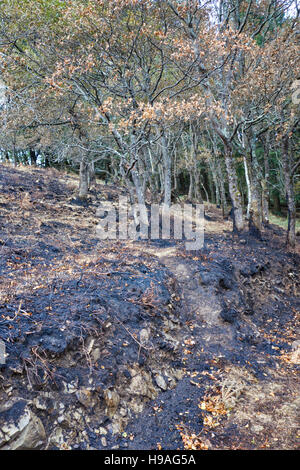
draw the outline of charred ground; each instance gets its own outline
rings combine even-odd
[[[98,184],[85,205],[76,199],[76,177],[53,170],[31,170],[2,165],[0,170],[0,338],[5,342],[7,357],[0,370],[0,448],[41,448],[207,449],[260,449],[297,448],[299,401],[297,393],[297,369],[299,363],[299,254],[287,251],[284,246],[284,230],[270,225],[260,241],[246,234],[241,239],[231,234],[231,221],[224,221],[219,210],[212,206],[206,206],[205,244],[202,250],[193,253],[185,251],[184,243],[172,241],[101,241],[96,236],[96,210],[101,200],[117,201],[122,189]],[[24,429],[19,426],[24,415],[29,419]]]

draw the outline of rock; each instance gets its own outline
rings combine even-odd
[[[150,338],[150,330],[147,328],[140,330],[140,341],[142,345],[147,344]]]
[[[24,369],[22,364],[16,363],[16,364],[9,366],[9,370],[15,374],[21,374],[23,373],[23,369]]]
[[[300,348],[300,340],[296,340],[292,342],[292,349],[294,350],[298,350],[296,349]]]
[[[52,433],[51,433],[49,441],[50,445],[51,446],[55,446],[59,448],[64,444],[64,438],[63,431],[61,427],[56,427]]]
[[[261,425],[252,425],[252,427],[251,428],[254,433],[261,433],[264,429],[265,428]]]
[[[121,419],[112,421],[111,428],[110,432],[114,435],[122,433],[124,430],[124,424],[123,420],[119,420]]]
[[[291,361],[294,365],[295,364],[299,365],[300,363],[300,346],[298,346],[295,350],[293,347],[293,351],[291,355]]]
[[[119,413],[121,417],[125,417],[127,414],[127,410],[125,408],[121,408],[119,411]]]
[[[98,399],[96,395],[89,389],[81,389],[75,393],[78,400],[81,404],[87,408],[92,408],[98,403]]]
[[[101,439],[101,443],[103,447],[106,447],[107,445],[107,441],[105,437],[102,437]]]
[[[116,391],[108,389],[104,391],[104,398],[106,405],[106,412],[110,419],[111,418],[116,414],[117,409],[120,402],[120,397]]]
[[[273,288],[274,291],[280,294],[285,294],[285,290],[277,287],[275,285]]]
[[[95,338],[91,337],[87,339],[86,344],[86,348],[87,354],[90,354],[93,349],[95,342]]]
[[[26,400],[20,399],[15,399],[10,401],[0,408],[0,446],[1,450],[18,450],[41,449],[46,441],[46,434],[41,420],[35,415],[31,411]]]
[[[79,381],[68,383],[64,381],[62,381],[62,382],[64,389],[64,393],[68,394],[72,394],[76,392],[78,390],[77,383]]]
[[[128,391],[134,395],[139,395],[143,396],[148,397],[151,399],[155,398],[157,394],[152,382],[152,379],[149,373],[143,372],[142,374],[138,374],[133,377],[130,384]]]
[[[33,404],[37,409],[42,410],[47,410],[48,406],[47,401],[44,397],[38,397],[33,400]]]
[[[101,356],[101,352],[100,348],[95,348],[91,353],[91,355],[93,363],[95,363],[99,360]]]
[[[67,421],[65,416],[59,416],[57,419],[58,424],[68,424],[68,421]]]
[[[158,386],[159,387],[163,390],[167,390],[167,385],[164,379],[161,375],[157,375],[155,378],[156,383]]]
[[[4,389],[6,394],[9,396],[11,395],[13,390],[13,386],[9,385],[6,389],[6,386]]]
[[[82,410],[80,409],[74,411],[72,417],[80,424],[82,424],[83,421]]]
[[[107,432],[106,428],[102,427],[99,427],[99,430],[98,430],[101,435],[107,435],[108,432]]]

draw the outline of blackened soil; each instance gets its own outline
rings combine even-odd
[[[202,449],[211,448],[277,449],[297,448],[297,413],[300,407],[297,392],[297,368],[299,364],[299,254],[285,250],[283,230],[270,226],[259,241],[246,233],[240,238],[231,235],[231,222],[223,220],[219,210],[212,206],[206,208],[205,246],[196,252],[186,252],[184,242],[166,241],[101,241],[96,237],[97,208],[102,200],[118,201],[119,187],[98,185],[83,205],[76,195],[76,178],[53,170],[31,170],[1,165],[0,170],[0,337],[5,343],[7,358],[0,371],[0,400],[4,402],[16,397],[26,400],[43,422],[47,437],[44,448]],[[46,398],[48,404],[46,408],[36,404]]]

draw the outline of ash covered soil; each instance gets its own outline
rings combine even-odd
[[[205,245],[200,251],[186,252],[184,243],[176,241],[100,241],[96,235],[97,218],[96,211],[101,201],[118,202],[119,195],[126,192],[116,186],[97,184],[85,205],[76,198],[77,178],[54,170],[19,168],[0,165],[0,337],[5,345],[6,362],[0,365],[0,449],[296,449],[298,441],[300,337],[299,320],[299,253],[286,251],[284,231],[274,225],[266,229],[260,241],[246,233],[241,237],[232,236],[232,222],[223,219],[219,210],[212,205],[206,205]]]

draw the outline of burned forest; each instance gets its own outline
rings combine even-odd
[[[189,0],[181,1],[123,0],[2,0],[0,4],[0,450],[105,451],[110,464],[140,465],[148,452],[166,459],[154,463],[188,464],[187,458],[199,459],[202,451],[299,450],[299,409],[300,327],[299,323],[300,197],[299,107],[300,103],[299,44],[299,4],[294,0]]]

